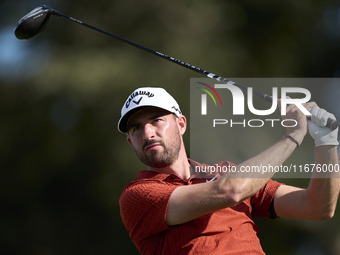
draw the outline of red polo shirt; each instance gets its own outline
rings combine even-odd
[[[216,254],[220,255],[225,254],[264,254],[258,236],[258,229],[252,219],[253,216],[258,217],[265,217],[269,218],[268,212],[270,204],[278,188],[281,184],[275,181],[270,180],[263,188],[252,197],[235,206],[219,210],[215,212],[204,215],[186,223],[175,226],[168,226],[166,222],[166,213],[169,200],[172,193],[177,187],[185,185],[193,185],[197,183],[205,182],[213,177],[207,173],[195,173],[187,182],[174,175],[162,174],[151,171],[140,171],[138,177],[124,188],[119,201],[122,220],[133,242],[136,246],[141,254],[167,254],[171,255],[188,254]],[[226,161],[218,164],[221,166],[234,165]],[[190,163],[194,165],[205,165],[192,161]]]

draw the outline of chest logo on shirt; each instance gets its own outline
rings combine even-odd
[[[213,179],[207,180],[205,181],[207,182],[211,182],[215,180],[219,175],[218,173],[217,175],[212,178]]]

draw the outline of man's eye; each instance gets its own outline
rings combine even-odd
[[[141,129],[141,126],[135,126],[133,129],[133,131],[137,131]]]

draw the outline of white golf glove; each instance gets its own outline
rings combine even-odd
[[[319,106],[315,106],[308,111],[311,113],[311,118],[308,122],[308,131],[310,135],[311,135],[315,142],[315,146],[332,145],[339,145],[338,138],[338,128],[334,129],[336,130],[331,130],[330,128],[326,127],[328,117],[329,118],[336,119],[334,115],[330,113],[325,110],[318,107]]]

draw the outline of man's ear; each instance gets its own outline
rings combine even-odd
[[[130,137],[129,136],[128,134],[127,137],[127,141],[130,145],[131,146],[133,147],[131,141]]]
[[[187,125],[187,121],[185,116],[183,115],[182,115],[177,118],[179,127],[180,129],[180,134],[183,135],[185,133]]]

